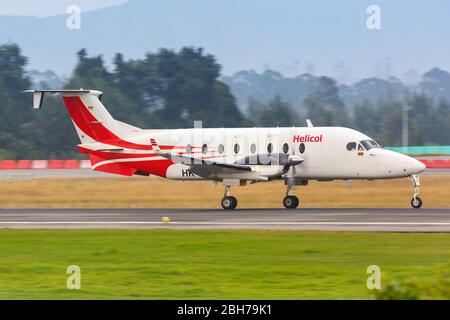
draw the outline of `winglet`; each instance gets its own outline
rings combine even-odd
[[[44,92],[34,92],[33,95],[33,109],[39,109],[41,108],[44,96]]]

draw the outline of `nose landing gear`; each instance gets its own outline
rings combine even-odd
[[[419,193],[420,179],[418,175],[411,175],[411,179],[413,184],[413,193],[414,191],[413,197],[411,200],[411,206],[416,209],[419,209],[422,205],[423,204],[422,200],[418,195]]]
[[[286,209],[294,209],[298,207],[300,201],[299,201],[298,197],[293,194],[292,186],[290,186],[288,185],[285,198],[283,200],[283,204]]]
[[[221,204],[223,209],[228,210],[232,210],[236,208],[238,203],[236,198],[235,197],[230,195],[230,191],[231,187],[229,186],[225,186],[225,189],[224,196],[222,199]]]

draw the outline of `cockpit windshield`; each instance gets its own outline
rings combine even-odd
[[[373,148],[382,148],[376,141],[372,140],[363,140],[359,143],[362,144],[367,151]]]

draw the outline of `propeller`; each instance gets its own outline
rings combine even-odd
[[[286,180],[289,187],[293,186],[294,185],[296,173],[296,165],[297,165],[303,162],[304,160],[302,157],[292,154],[287,157],[287,158],[284,163],[284,168]]]

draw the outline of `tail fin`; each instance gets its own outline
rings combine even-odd
[[[116,120],[113,118],[102,103],[101,98],[103,94],[101,91],[79,89],[81,90],[28,90],[23,92],[29,92],[33,94],[33,108],[38,109],[42,107],[43,98],[45,93],[52,93],[61,97],[65,104],[68,112],[73,122],[81,143],[86,144],[88,143],[113,141],[140,131],[141,129],[132,126]]]

